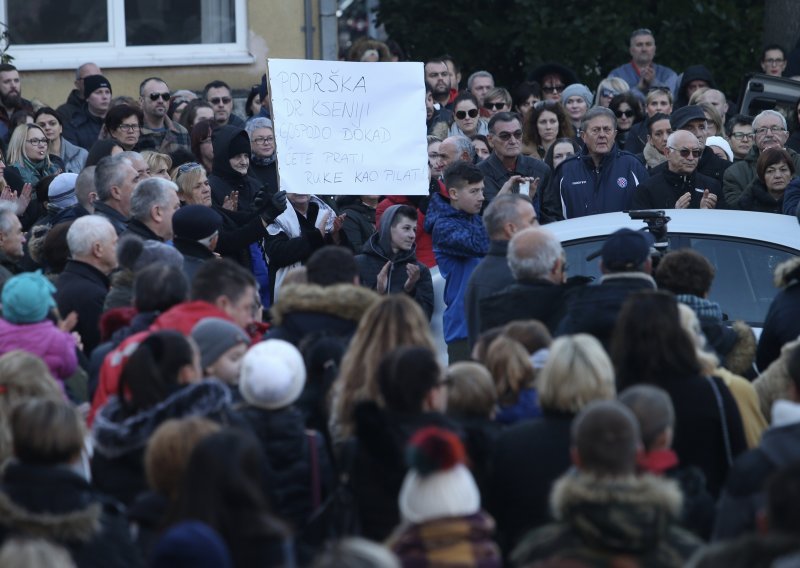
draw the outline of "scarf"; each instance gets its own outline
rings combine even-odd
[[[260,166],[268,166],[276,161],[276,152],[269,157],[260,157],[253,154],[251,156],[251,160],[250,160],[253,165]]]

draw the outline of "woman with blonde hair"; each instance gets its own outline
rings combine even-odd
[[[142,157],[145,159],[153,177],[161,177],[168,180],[171,180],[170,171],[171,171],[173,162],[171,157],[167,154],[148,150],[141,152]]]
[[[51,374],[46,364],[38,357],[23,350],[12,350],[0,356],[0,413],[0,466],[12,455],[13,447],[13,441],[8,421],[13,407],[17,404],[33,398],[56,400],[62,400],[64,395],[55,379]]]
[[[488,489],[490,509],[498,524],[498,530],[506,539],[505,546],[513,544],[530,529],[548,522],[549,516],[548,499],[552,482],[566,472],[571,465],[570,450],[571,445],[570,432],[572,420],[582,408],[592,401],[613,399],[616,393],[613,366],[600,341],[586,333],[559,337],[551,345],[548,359],[537,378],[537,388],[542,417],[522,423],[501,433],[496,440]]]
[[[7,157],[8,165],[16,168],[25,182],[35,184],[43,178],[58,173],[60,168],[51,162],[48,150],[49,141],[41,127],[32,123],[15,129],[8,144]]]
[[[427,318],[417,303],[410,297],[398,293],[381,298],[363,315],[353,338],[342,360],[339,374],[333,385],[329,428],[333,442],[340,442],[353,434],[353,410],[358,402],[369,400],[382,404],[377,381],[377,370],[383,355],[398,347],[405,346],[427,347],[436,353],[436,349]]]
[[[536,399],[536,391],[533,387],[535,373],[528,352],[520,342],[502,334],[490,344],[486,356],[486,366],[491,374],[496,386],[499,407],[494,419],[501,424],[513,424],[523,420],[535,418],[542,414]]]

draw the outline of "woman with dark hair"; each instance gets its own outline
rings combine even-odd
[[[150,436],[164,420],[188,416],[202,416],[220,421],[226,418],[231,400],[231,392],[225,385],[215,380],[203,380],[196,349],[183,334],[172,330],[154,332],[143,340],[125,362],[120,377],[117,395],[111,398],[95,417],[93,431],[95,452],[92,461],[93,478],[97,488],[129,505],[137,494],[146,489],[143,456],[146,444]]]
[[[762,151],[756,163],[756,170],[757,176],[744,191],[738,200],[738,208],[743,210],[782,214],[785,190],[796,173],[794,162],[788,151],[782,148],[772,148]]]
[[[202,120],[209,120],[213,121],[214,117],[213,109],[209,103],[201,99],[196,99],[189,102],[184,109],[182,114],[180,123],[190,132],[197,123]]]
[[[643,117],[642,109],[637,97],[629,91],[613,96],[609,104],[609,108],[614,112],[617,122],[617,133],[615,142],[620,149],[625,149],[625,145],[629,130],[636,124],[642,121]]]
[[[791,134],[786,143],[785,147],[796,152],[800,152],[800,99],[799,97],[795,103],[793,111],[790,113],[789,126]]]
[[[547,100],[537,102],[527,115],[523,127],[523,153],[542,160],[550,146],[559,138],[575,138],[575,131],[560,102]]]
[[[439,426],[452,430],[455,426],[442,414],[446,408],[447,387],[434,352],[427,347],[406,345],[388,352],[382,357],[374,378],[379,391],[380,403],[370,400],[359,404],[355,409],[355,434],[357,440],[354,459],[355,493],[364,536],[373,540],[384,540],[400,520],[398,497],[407,468],[403,457],[406,444],[415,431],[426,426]]]
[[[107,139],[99,140],[93,144],[89,152],[86,160],[85,167],[96,166],[101,159],[108,156],[112,156],[125,151],[121,144],[115,139],[109,138]]]
[[[263,566],[295,566],[294,548],[288,528],[271,513],[262,490],[262,477],[265,466],[263,453],[258,442],[252,434],[234,429],[228,429],[210,435],[202,439],[193,450],[186,469],[177,499],[169,515],[170,525],[189,520],[201,521],[216,530],[227,544],[236,568]]]
[[[624,304],[618,318],[611,345],[611,352],[617,374],[617,383],[619,390],[635,384],[648,383],[664,389],[671,397],[675,410],[674,448],[682,464],[699,467],[705,475],[709,491],[714,497],[718,495],[730,467],[736,456],[747,449],[741,416],[735,401],[724,382],[718,377],[704,375],[693,340],[681,325],[677,299],[671,294],[663,291],[642,291],[631,294]]]
[[[48,147],[48,153],[60,157],[67,173],[80,173],[85,166],[88,155],[87,150],[73,144],[63,138],[63,122],[57,111],[47,107],[42,107],[34,113],[34,121],[44,132],[49,142]]]
[[[261,104],[261,99],[260,94],[261,84],[251,86],[245,105],[245,112],[248,119],[259,115]]]
[[[526,113],[530,111],[534,104],[542,99],[542,91],[540,85],[534,81],[524,81],[512,90],[512,99],[513,111],[519,114],[524,119]]]
[[[552,144],[545,155],[544,161],[553,171],[565,160],[571,156],[578,155],[581,151],[580,145],[575,138],[559,138]]]
[[[214,155],[212,140],[213,133],[220,127],[211,119],[209,120],[202,120],[196,124],[191,129],[190,143],[192,152],[196,161],[202,165],[209,175],[212,171]]]
[[[105,117],[103,129],[101,136],[108,137],[117,140],[125,151],[133,150],[139,140],[143,119],[143,114],[140,108],[125,104],[121,104],[110,108]]]
[[[471,92],[463,91],[455,97],[453,104],[453,113],[454,119],[450,127],[448,134],[450,136],[460,135],[470,137],[476,134],[488,135],[488,125],[486,121],[479,116],[480,112],[478,100]]]

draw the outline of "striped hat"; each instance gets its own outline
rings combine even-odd
[[[78,204],[78,202],[75,190],[75,185],[78,174],[72,173],[62,173],[55,177],[49,186],[48,191],[48,203],[53,206],[59,209],[64,209]]]

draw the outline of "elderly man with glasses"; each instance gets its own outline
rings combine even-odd
[[[151,150],[168,154],[182,147],[188,151],[191,151],[188,131],[185,127],[171,120],[167,115],[171,96],[168,85],[161,79],[157,77],[149,77],[141,82],[139,90],[139,104],[143,113],[143,123],[136,148],[138,151]]]
[[[484,175],[484,196],[486,206],[497,195],[512,193],[527,193],[533,201],[537,216],[541,218],[542,202],[540,189],[548,186],[550,179],[551,169],[542,161],[522,154],[522,127],[519,115],[509,112],[498,112],[489,120],[489,140],[493,150],[491,155],[479,163],[478,167]],[[544,220],[549,220],[545,215]]]
[[[748,154],[743,159],[732,164],[725,172],[723,179],[723,190],[727,203],[732,205],[738,202],[743,192],[757,177],[756,164],[761,153],[770,148],[784,148],[789,135],[785,118],[775,110],[764,110],[753,119],[753,130],[755,138],[755,143]],[[795,171],[800,171],[800,155],[791,149],[787,149],[795,167]]]
[[[677,74],[671,69],[653,62],[656,52],[656,45],[653,33],[648,29],[642,28],[633,31],[630,37],[629,51],[633,59],[628,63],[616,68],[609,73],[609,77],[619,77],[626,81],[634,94],[643,99],[646,95],[650,88],[660,86],[668,87],[674,95],[678,82]]]
[[[632,209],[681,209],[686,208],[703,209],[726,208],[720,182],[699,172],[698,165],[704,150],[696,136],[687,130],[679,130],[672,133],[667,140],[666,153],[667,158],[666,167],[638,186],[633,196]]]

